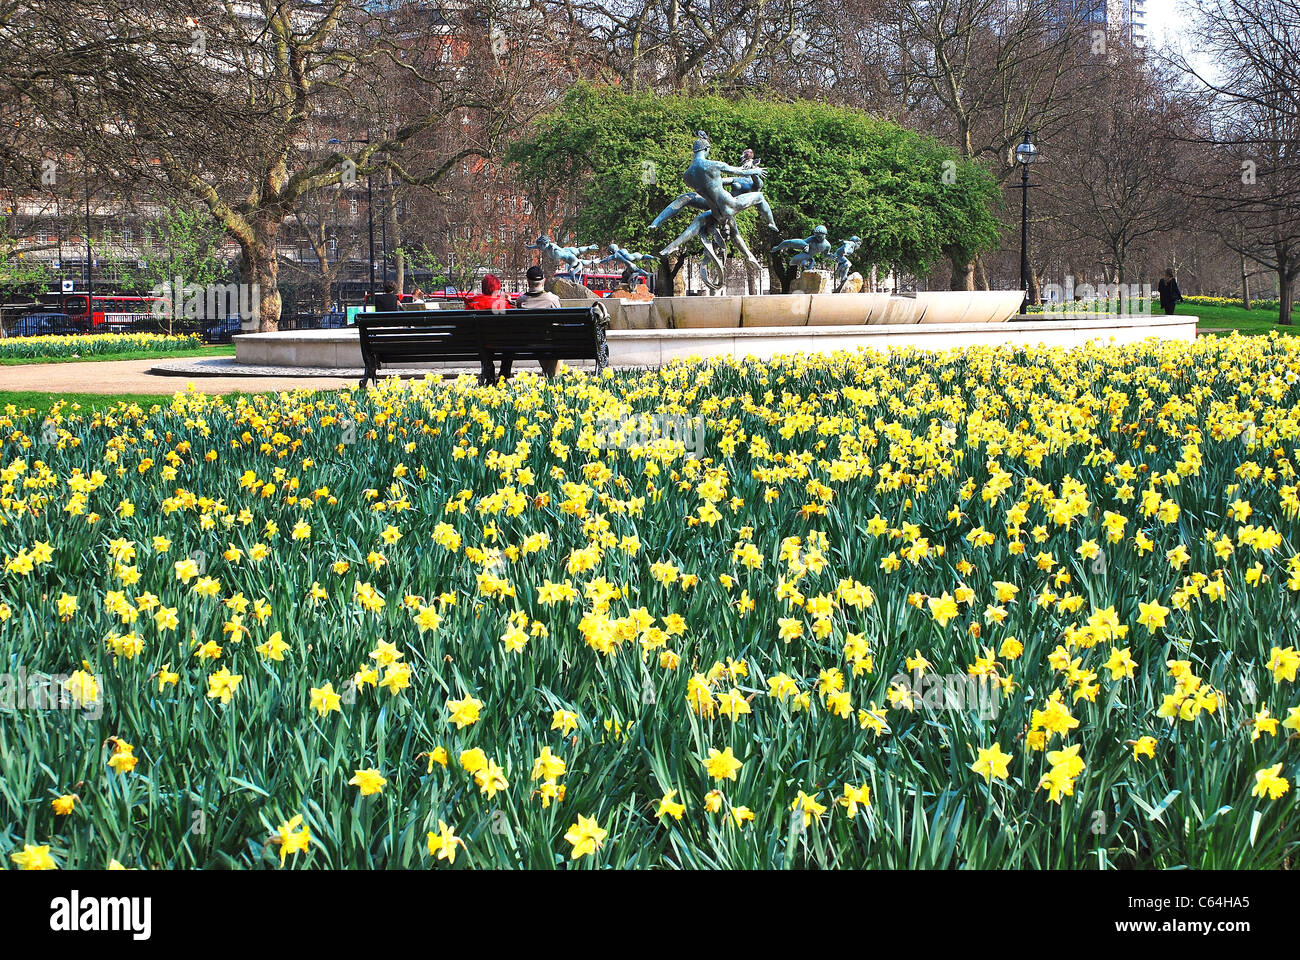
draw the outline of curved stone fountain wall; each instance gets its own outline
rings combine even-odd
[[[882,293],[805,294],[695,297],[661,297],[649,302],[608,298],[603,301],[610,313],[611,330],[677,330],[812,326],[901,325],[920,323],[993,323],[1006,321],[1018,313],[1024,295],[1017,291],[947,291],[919,293],[913,298]],[[562,300],[564,306],[581,306],[590,301]]]

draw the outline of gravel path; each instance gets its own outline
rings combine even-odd
[[[0,391],[31,391],[57,393],[119,394],[124,393],[169,395],[186,389],[190,383],[197,392],[216,394],[235,392],[260,392],[309,389],[337,389],[356,384],[356,378],[334,377],[201,377],[165,376],[148,373],[160,359],[137,360],[0,366]]]

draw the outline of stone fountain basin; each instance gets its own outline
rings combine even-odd
[[[914,323],[919,319],[921,312],[915,298],[869,292],[865,293],[812,294],[809,326],[853,325],[861,322],[870,325],[889,325]]]
[[[995,291],[936,291],[918,292],[915,298],[920,310],[917,323],[993,323],[1005,321],[1018,313],[1024,300],[1024,293],[1020,290],[999,290]]]
[[[806,294],[703,297],[659,297],[650,303],[607,298],[603,301],[610,315],[610,329],[624,330],[674,329],[678,330],[816,326],[896,325],[920,322],[928,307],[917,298],[878,293]],[[1017,291],[1015,296],[981,305],[976,313],[987,322],[1007,319],[1018,311],[1022,297]],[[581,306],[591,302],[583,300],[562,300],[563,306]]]
[[[995,291],[922,291],[913,296],[899,296],[885,293],[783,294],[731,296],[659,297],[651,301],[636,301],[610,297],[602,300],[610,316],[610,330],[675,330],[810,326],[901,325],[916,323],[1003,323],[1018,314],[1024,296],[1021,290]],[[588,306],[592,301],[588,299],[561,299],[562,306]]]

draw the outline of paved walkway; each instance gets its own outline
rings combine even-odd
[[[161,359],[10,365],[0,366],[0,391],[29,391],[59,393],[124,394],[128,393],[168,395],[185,390],[190,383],[197,392],[216,394],[235,392],[263,392],[302,389],[338,389],[356,385],[356,377],[256,377],[166,376],[148,373],[150,369],[158,365]]]

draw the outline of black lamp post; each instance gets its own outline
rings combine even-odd
[[[373,308],[375,293],[374,232],[373,209],[372,176],[367,173],[367,195],[368,217],[369,247],[369,295],[371,305]],[[337,138],[330,138],[327,142],[331,144],[347,143],[352,144],[370,144],[370,139],[368,135],[363,139],[341,140]]]
[[[1028,190],[1030,186],[1029,177],[1029,167],[1038,157],[1038,147],[1033,143],[1031,132],[1027,127],[1022,142],[1015,147],[1016,162],[1020,164],[1022,169],[1022,220],[1021,243],[1021,284],[1025,294],[1021,308],[1022,315],[1027,308],[1029,301],[1029,292],[1028,223]]]
[[[381,182],[381,202],[382,206],[381,215],[381,254],[383,273],[383,283],[385,287],[388,282],[388,268],[389,258],[387,242],[387,232],[386,228],[388,216],[388,205],[390,200],[384,193],[384,186]]]

